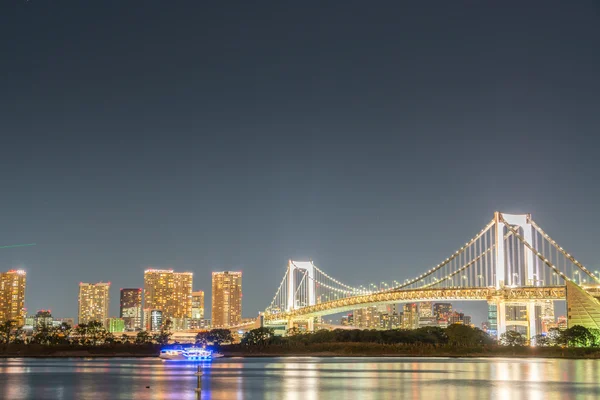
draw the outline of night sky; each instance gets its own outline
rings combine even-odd
[[[0,10],[0,245],[36,242],[36,247],[0,250],[0,271],[20,266],[28,272],[26,305],[30,312],[49,307],[56,317],[77,317],[78,282],[111,281],[111,314],[117,315],[120,287],[143,287],[143,270],[149,266],[194,272],[194,287],[206,291],[209,309],[211,271],[243,270],[244,316],[254,316],[270,303],[289,259],[310,260],[338,279],[353,285],[410,278],[441,262],[481,229],[496,211],[530,214],[562,246],[593,270],[600,267],[598,252],[600,180],[600,4],[596,1],[439,1],[406,3],[395,1],[267,2],[2,0]],[[477,324],[483,319],[484,303],[472,307]]]

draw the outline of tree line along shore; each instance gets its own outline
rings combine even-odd
[[[321,330],[309,333],[293,328],[288,331],[286,336],[276,336],[272,329],[264,327],[248,331],[238,342],[227,329],[215,329],[198,333],[195,345],[214,347],[226,357],[245,356],[255,357],[298,356],[392,356],[423,357],[427,356],[450,357],[551,357],[574,358],[600,358],[600,331],[579,326],[574,326],[565,330],[552,329],[547,334],[528,339],[516,331],[507,331],[497,341],[478,328],[455,324],[446,328],[428,327],[411,330],[370,330],[348,329]],[[25,338],[16,326],[9,321],[0,325],[0,357],[156,357],[164,346],[172,343],[171,338],[172,334],[170,321],[166,321],[160,332],[151,334],[142,330],[133,338],[126,335],[118,336],[106,331],[101,323],[95,321],[72,328],[66,324],[56,327],[39,327],[31,337]]]

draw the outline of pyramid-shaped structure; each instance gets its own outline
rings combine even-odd
[[[569,328],[573,326],[578,325],[588,328],[600,329],[600,301],[588,293],[582,288],[570,281],[566,281],[567,318]]]

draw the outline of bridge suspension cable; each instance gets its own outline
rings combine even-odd
[[[475,236],[470,240],[463,246],[455,252],[448,258],[433,268],[422,274],[412,279],[408,280],[404,283],[393,287],[394,290],[397,290],[409,287],[418,282],[433,275],[434,274],[455,261],[474,243],[482,238],[485,234],[489,232],[491,228],[495,225],[495,220],[492,220]]]
[[[578,284],[574,278],[575,277],[570,278],[565,274],[566,270],[566,265],[564,271],[562,270],[531,244],[512,226],[506,222],[506,221],[501,215],[500,219],[519,241],[526,247],[540,260],[547,266],[553,270],[556,275],[560,276],[564,281],[568,280]],[[570,261],[582,271],[597,282],[600,282],[597,277],[588,270],[580,263],[576,260],[544,232],[540,227],[531,220],[531,223],[535,230],[539,232],[543,237],[546,240],[554,247],[556,251],[561,253],[564,257]],[[555,261],[561,262],[560,261],[557,256]],[[580,280],[579,285],[582,284]]]
[[[320,269],[318,267],[314,266],[315,270],[322,274],[324,277],[329,279],[336,284],[352,291],[356,292],[360,292],[362,290],[361,289],[353,287],[352,287],[341,282],[330,276]]]
[[[545,238],[549,242],[553,245],[556,250],[562,253],[564,257],[565,257],[569,260],[581,270],[583,271],[596,282],[600,283],[600,279],[595,274],[590,271],[570,254],[565,251],[562,247],[545,232],[544,232],[540,226],[536,224],[532,219],[531,224],[537,232]]]
[[[267,308],[267,312],[271,312],[273,313],[287,310],[286,309],[285,306],[287,298],[287,287],[286,283],[288,275],[288,271],[287,269],[282,280],[270,304]]]

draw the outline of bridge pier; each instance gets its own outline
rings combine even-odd
[[[505,304],[504,300],[497,300],[496,302],[497,328],[497,338],[499,339],[501,335],[505,333],[506,331],[506,313]]]
[[[528,333],[528,339],[530,339],[538,334],[536,320],[538,316],[536,314],[536,302],[530,300],[527,304],[527,311]]]
[[[538,302],[534,300],[516,302],[514,301],[507,301],[503,299],[499,299],[489,304],[496,306],[497,326],[497,338],[500,339],[501,335],[507,332],[507,326],[520,326],[525,328],[525,336],[529,339],[535,336],[539,333],[538,330],[537,321],[541,316],[536,315],[536,306]],[[507,307],[512,307],[509,314],[507,316]],[[526,313],[525,318],[522,318],[523,311]]]

